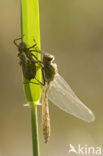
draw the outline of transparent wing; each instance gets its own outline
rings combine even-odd
[[[95,120],[94,114],[92,112],[87,106],[85,106],[75,94],[73,91],[64,79],[58,74],[57,74],[50,89],[49,88],[48,96],[49,100],[57,106],[64,111],[73,115],[78,118],[87,122],[91,122]]]

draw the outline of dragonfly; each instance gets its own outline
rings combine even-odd
[[[54,56],[52,55],[36,49],[37,43],[36,43],[32,46],[28,48],[24,42],[21,42],[18,46],[15,41],[18,40],[20,39],[17,39],[13,41],[15,42],[13,43],[18,47],[19,53],[18,55],[20,59],[20,64],[22,67],[23,72],[25,77],[29,80],[30,80],[33,78],[35,78],[37,70],[36,68],[36,64],[38,64],[42,71],[42,76],[43,82],[39,82],[39,80],[37,80],[38,82],[37,84],[41,85],[42,89],[42,117],[43,131],[45,143],[47,143],[50,135],[50,121],[49,112],[48,99],[62,110],[78,118],[87,122],[93,122],[95,119],[95,117],[92,111],[79,99],[69,85],[58,72],[56,63],[54,63]],[[42,55],[42,59],[43,60],[39,61],[36,56],[32,54],[32,51],[41,53]],[[31,50],[31,48],[35,48],[35,49],[36,50]],[[36,59],[35,61],[33,58],[33,57]],[[31,81],[28,83],[32,83]],[[25,58],[26,56],[26,60]]]
[[[44,84],[45,84],[42,88],[42,119],[43,131],[45,143],[47,143],[50,135],[50,120],[49,113],[48,98],[48,94],[49,88],[51,88],[52,83],[54,80],[57,73],[57,65],[58,64],[54,63],[54,59],[55,59],[53,55],[46,53],[43,52],[43,64],[44,66],[42,70],[43,71],[42,74],[43,72]],[[41,52],[42,54],[42,51]]]
[[[44,62],[44,69],[47,68],[44,73],[44,77],[46,77],[47,84],[46,89],[44,85],[42,93],[42,113],[43,125],[44,137],[46,144],[48,141],[48,139],[50,135],[50,122],[48,104],[48,99],[54,104],[62,110],[68,113],[73,115],[78,118],[87,122],[93,122],[95,119],[95,117],[92,111],[84,104],[83,103],[76,95],[69,85],[62,77],[58,72],[56,64],[52,61],[54,61],[54,57],[53,56],[48,54],[44,54],[43,56],[43,60],[47,60],[51,58],[51,59],[49,62],[49,64],[45,64]],[[51,77],[48,82],[48,76],[49,74],[49,78]],[[51,71],[55,70],[54,71],[54,72]],[[52,68],[54,69],[51,69]]]

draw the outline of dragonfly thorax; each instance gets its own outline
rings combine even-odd
[[[53,81],[55,76],[57,72],[57,66],[54,62],[53,64],[54,58],[54,56],[49,54],[45,54],[43,57],[44,70],[45,78],[46,81],[49,85],[51,81]]]

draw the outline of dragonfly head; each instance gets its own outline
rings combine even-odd
[[[19,45],[19,51],[21,52],[26,50],[27,48],[26,44],[23,42],[22,41]]]
[[[50,63],[50,62],[54,61],[54,56],[46,53],[43,57],[43,62],[46,63]]]

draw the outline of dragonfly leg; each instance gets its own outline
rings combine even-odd
[[[29,50],[33,48],[38,44],[36,42],[35,44],[28,48],[28,50]]]
[[[41,69],[43,82],[43,83],[45,87],[46,82],[44,72],[44,68],[42,67]]]
[[[38,85],[40,85],[40,83],[30,82],[24,82],[24,84],[27,84],[32,83]]]
[[[43,62],[39,60],[38,59],[32,52],[31,54],[38,62],[39,64],[40,62],[40,66],[42,64],[43,66]]]
[[[32,83],[37,85],[44,86],[45,86],[45,82],[42,82],[35,78],[35,80],[39,83],[33,82],[29,81],[31,82],[24,82],[24,84]]]
[[[19,46],[16,41],[21,40],[23,38],[18,38],[13,41],[16,46],[19,47]]]
[[[13,41],[16,46],[19,47],[19,46],[16,41],[23,39],[21,38],[22,37],[18,38]],[[24,36],[24,35],[23,34],[23,36]]]
[[[36,43],[27,49],[31,51],[30,49],[34,48],[34,51],[40,52],[39,51],[38,49],[37,51],[35,47],[37,46],[37,43],[35,39],[32,40]]]
[[[44,81],[42,82],[35,78],[35,80],[40,84],[38,85],[45,86],[45,82]]]

